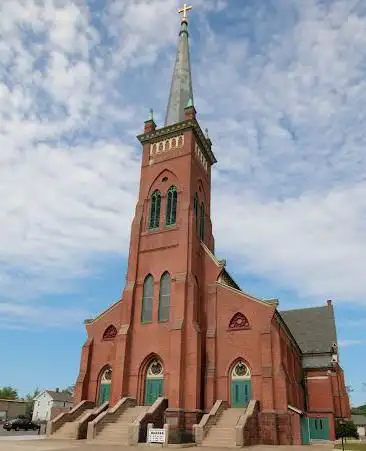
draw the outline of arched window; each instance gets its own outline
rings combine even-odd
[[[195,217],[196,229],[198,233],[199,217],[199,201],[197,192],[196,191],[194,198],[194,211]]]
[[[149,228],[152,229],[158,228],[160,224],[160,220],[161,198],[161,193],[157,190],[152,194],[151,201],[151,206],[150,215]]]
[[[176,223],[177,201],[177,189],[175,186],[171,186],[168,191],[167,196],[166,218],[166,225],[172,225]]]
[[[114,339],[117,335],[117,330],[115,326],[111,325],[107,327],[107,328],[104,332],[103,336],[103,340],[109,340]]]
[[[165,272],[162,276],[160,282],[159,302],[158,321],[168,321],[170,314],[170,308],[171,286],[171,278],[168,272]]]
[[[143,289],[143,297],[142,302],[141,321],[143,322],[151,322],[152,320],[153,301],[154,289],[154,279],[152,275],[148,275],[144,280]]]
[[[204,239],[205,233],[205,209],[204,204],[202,201],[200,208],[200,219],[199,234],[200,238],[203,242]]]

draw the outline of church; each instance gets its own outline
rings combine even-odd
[[[79,374],[76,383],[74,405],[97,409],[88,426],[88,437],[96,438],[110,427],[116,437],[119,417],[138,427],[136,440],[146,440],[147,423],[153,423],[157,427],[169,425],[169,442],[190,440],[203,445],[225,444],[235,446],[258,444],[306,444],[313,440],[335,440],[335,421],[350,417],[350,408],[343,372],[339,360],[334,310],[330,299],[318,307],[282,311],[277,299],[265,300],[247,294],[231,277],[225,261],[216,257],[211,212],[211,177],[213,165],[217,163],[207,131],[203,131],[198,121],[194,100],[189,49],[188,12],[192,7],[183,6],[177,52],[164,126],[157,128],[152,111],[138,139],[141,145],[141,174],[138,198],[132,223],[126,280],[121,299],[97,317],[85,321],[87,340],[82,348]]]

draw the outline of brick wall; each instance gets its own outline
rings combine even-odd
[[[301,431],[301,416],[295,412],[291,411],[289,412],[291,424],[292,442],[293,445],[300,445],[302,444]]]

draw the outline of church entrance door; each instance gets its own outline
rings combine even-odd
[[[111,386],[112,376],[112,370],[108,367],[102,374],[100,381],[99,391],[98,398],[98,404],[101,405],[110,399]]]
[[[310,441],[310,440],[309,419],[303,415],[300,420],[301,422],[301,432],[302,444],[305,445],[309,445]]]
[[[310,434],[310,438],[313,440],[329,440],[330,438],[329,426],[329,422],[328,418],[324,417],[325,418],[309,418]]]
[[[145,388],[144,405],[152,405],[159,397],[163,395],[164,387],[164,372],[162,363],[156,359],[151,362],[148,368],[146,376],[145,384]]]
[[[250,371],[246,364],[242,360],[236,363],[231,372],[231,407],[235,408],[246,407],[251,399],[251,388]]]

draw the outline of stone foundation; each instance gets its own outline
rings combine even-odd
[[[270,445],[292,445],[293,441],[292,438],[291,417],[289,413],[261,412],[260,411],[259,416],[259,421],[260,443]]]
[[[194,442],[193,431],[193,425],[198,424],[203,414],[201,410],[196,409],[192,410],[188,410],[173,408],[168,408],[165,412],[165,421],[169,426],[169,443],[189,443]]]
[[[244,446],[252,446],[257,445],[261,443],[260,436],[259,410],[259,404],[257,401],[256,403],[251,416],[248,418],[247,422],[244,427],[243,436],[243,440]]]
[[[285,413],[281,414],[277,414],[277,425],[279,445],[292,445],[292,437],[291,422],[291,418],[289,413]]]

